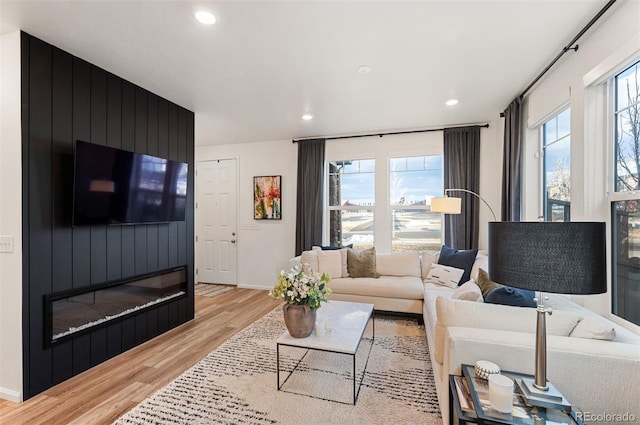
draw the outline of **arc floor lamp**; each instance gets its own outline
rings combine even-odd
[[[445,189],[443,197],[435,197],[431,199],[431,211],[449,214],[461,214],[461,203],[462,199],[458,197],[452,197],[448,196],[448,192],[462,192],[471,194],[481,200],[489,209],[493,217],[494,221],[498,221],[496,216],[493,210],[486,200],[476,193],[467,189],[455,188]]]

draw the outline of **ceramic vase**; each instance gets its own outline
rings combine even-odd
[[[316,319],[316,310],[304,305],[296,305],[284,304],[283,308],[284,318],[287,329],[292,337],[299,338],[304,338],[310,335],[313,331]]]

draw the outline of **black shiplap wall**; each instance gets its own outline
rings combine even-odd
[[[158,96],[23,32],[21,42],[22,58],[23,206],[23,358],[25,399],[69,378],[193,318],[194,224],[193,196],[194,180],[194,114]],[[110,226],[71,226],[73,181],[74,142],[80,140],[167,158],[189,163],[187,215],[184,222],[116,227]],[[181,265],[187,265],[189,296],[125,319],[50,348],[44,348],[43,296],[58,291],[89,286]]]

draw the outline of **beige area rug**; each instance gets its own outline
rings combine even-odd
[[[349,404],[353,389],[351,357],[333,353],[309,351],[279,392],[276,383],[276,339],[285,331],[281,308],[276,309],[238,333],[179,377],[117,420],[114,424],[289,424],[293,425],[322,424],[442,424],[423,326],[411,320],[387,316],[377,316],[375,323],[376,336],[371,351],[371,324],[367,330],[358,352],[356,367],[359,378],[368,355],[368,364],[356,405]],[[304,350],[281,346],[281,369],[292,370],[304,354]],[[281,380],[288,374],[281,371]]]
[[[221,294],[232,290],[236,288],[236,286],[232,285],[213,284],[207,283],[196,283],[194,287],[194,294],[196,295],[208,297],[214,297]]]

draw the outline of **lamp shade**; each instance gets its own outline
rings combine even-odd
[[[513,287],[545,292],[573,294],[596,294],[606,292],[606,228],[604,222],[489,222],[489,275],[492,280]]]
[[[436,212],[450,214],[461,214],[461,198],[444,196],[446,197],[435,197],[431,199],[431,212]]]

